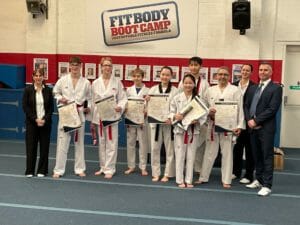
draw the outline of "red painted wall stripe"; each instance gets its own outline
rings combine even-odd
[[[58,77],[58,62],[68,62],[70,56],[75,54],[44,54],[22,53],[0,53],[0,63],[5,64],[20,64],[26,66],[26,82],[29,83],[31,82],[31,76],[33,69],[33,58],[48,58],[48,70],[48,79],[47,83],[55,83]],[[155,57],[144,57],[122,56],[111,56],[113,63],[118,64],[123,64],[125,69],[125,64],[148,65],[157,65],[180,66],[180,74],[181,72],[181,66],[188,66],[188,58],[177,58]],[[207,59],[203,58],[203,67],[211,67],[228,66],[231,71],[232,67],[232,64],[239,64],[248,63],[252,64],[254,68],[252,80],[258,82],[258,66],[261,60],[255,60],[211,59]],[[276,82],[282,83],[282,60],[262,60],[267,61],[273,65],[273,75],[272,79]],[[102,56],[96,55],[80,55],[79,55],[84,63],[94,63],[97,65],[97,69],[96,74],[98,74],[98,65],[100,60]],[[128,86],[132,84],[132,82],[123,80],[124,86]],[[145,82],[147,86],[152,86],[154,82],[150,81],[151,82]],[[84,67],[83,72],[84,74]]]

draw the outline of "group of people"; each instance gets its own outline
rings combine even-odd
[[[147,123],[136,125],[126,125],[127,137],[127,154],[128,168],[123,172],[128,175],[136,171],[136,143],[138,139],[139,168],[142,176],[147,176],[148,137],[147,132],[149,126],[150,134],[151,164],[152,182],[168,182],[170,178],[175,177],[179,188],[192,188],[195,183],[199,184],[208,183],[212,168],[220,150],[221,154],[221,180],[224,188],[230,188],[232,180],[236,177],[241,178],[240,183],[247,184],[248,188],[261,188],[257,195],[265,196],[271,193],[273,174],[273,146],[275,130],[275,117],[281,103],[282,93],[281,87],[271,81],[272,67],[269,63],[260,63],[259,68],[259,84],[254,84],[250,79],[253,69],[252,65],[244,64],[241,69],[241,78],[238,82],[231,84],[229,80],[231,71],[226,67],[220,67],[217,72],[218,84],[211,87],[207,81],[199,75],[203,60],[199,57],[193,57],[189,59],[189,65],[190,73],[184,75],[177,88],[171,82],[173,72],[170,66],[162,66],[160,73],[160,83],[148,89],[143,82],[144,71],[138,68],[131,73],[133,85],[125,91],[122,82],[112,75],[112,61],[110,57],[103,57],[100,62],[101,66],[101,76],[91,83],[80,74],[82,63],[80,57],[72,56],[70,60],[70,73],[60,78],[55,85],[52,92],[43,82],[43,71],[39,69],[33,72],[33,84],[25,88],[23,99],[23,106],[26,116],[26,151],[27,159],[25,176],[32,177],[35,173],[35,167],[37,156],[37,147],[40,142],[40,157],[37,173],[38,178],[48,175],[48,159],[52,112],[54,98],[58,105],[65,105],[74,101],[82,124],[80,128],[72,132],[65,132],[62,128],[61,120],[59,120],[57,138],[56,161],[52,177],[57,178],[64,176],[70,140],[74,138],[75,154],[74,173],[82,178],[86,176],[86,168],[84,156],[84,129],[86,119],[91,121],[91,130],[97,133],[99,145],[99,169],[95,173],[96,177],[103,174],[105,179],[111,179],[116,171],[116,166],[118,147],[118,123],[104,124],[95,102],[113,95],[115,106],[111,113],[121,115],[127,110],[127,102],[129,98],[143,99],[144,103],[144,116],[147,117],[147,103],[151,100],[151,96],[163,94],[167,96],[169,114],[167,119],[161,123]],[[236,124],[231,130],[225,129],[215,124],[215,118],[218,113],[216,106],[216,102],[234,102],[237,106],[237,113],[233,114]],[[197,95],[208,109],[207,113],[199,118],[192,121],[185,130],[179,125],[185,116],[182,111]],[[160,155],[163,143],[166,154],[166,164],[162,173]],[[244,148],[246,157],[246,173],[242,178],[243,158]],[[194,180],[193,176],[194,172],[201,175]]]

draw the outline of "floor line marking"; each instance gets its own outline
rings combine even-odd
[[[293,173],[285,171],[279,172],[281,171],[274,171],[274,174],[285,175],[296,176],[300,176],[300,173],[294,173],[293,171]],[[0,154],[0,157],[4,157],[19,158],[26,158],[26,156],[25,155],[11,154]],[[95,163],[99,164],[99,161],[95,160],[84,160],[88,163]],[[118,162],[115,164],[120,165],[127,165],[127,162]],[[54,160],[57,158],[51,157],[49,157],[49,160]],[[69,159],[71,158],[67,159],[67,161],[76,161],[73,159]],[[213,170],[218,169],[219,171],[219,168],[213,168]],[[150,164],[146,164],[149,166],[150,166]],[[139,163],[135,164],[138,165],[138,164]]]
[[[256,194],[258,193],[249,191],[229,190],[207,188],[199,187],[187,189],[183,189],[176,186],[164,185],[145,184],[135,183],[122,182],[104,181],[88,180],[79,178],[79,179],[68,178],[64,178],[64,177],[58,179],[54,179],[50,177],[39,178],[33,177],[35,178],[26,178],[25,176],[17,174],[8,174],[0,173],[0,176],[7,177],[12,177],[25,179],[29,179],[50,180],[54,182],[68,182],[87,183],[92,184],[113,185],[123,186],[134,187],[150,188],[163,189],[167,189],[183,191],[191,191],[206,192],[225,193],[238,194],[251,195],[258,195]],[[300,199],[300,195],[284,194],[278,194],[274,193],[269,197],[279,197],[296,199]]]
[[[175,221],[187,222],[198,223],[207,223],[211,224],[228,225],[263,225],[261,224],[245,223],[241,222],[229,221],[221,220],[205,219],[193,218],[177,217],[167,216],[163,216],[144,214],[127,213],[121,212],[100,211],[92,210],[86,210],[70,208],[49,207],[45,206],[34,205],[20,204],[16,204],[6,203],[0,202],[0,207],[20,208],[27,209],[41,210],[48,211],[64,212],[69,213],[89,214],[96,215],[102,215],[106,216],[125,217],[131,218],[150,219],[162,220]]]

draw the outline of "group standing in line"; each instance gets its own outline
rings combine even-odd
[[[132,98],[144,100],[144,112],[145,119],[147,114],[147,102],[151,99],[151,95],[163,94],[167,96],[169,116],[162,124],[150,123],[150,136],[148,141],[147,128],[149,124],[126,125],[127,137],[127,152],[128,168],[123,172],[128,175],[136,171],[136,141],[139,141],[139,168],[142,176],[148,176],[147,166],[148,142],[150,140],[152,182],[168,182],[170,178],[176,177],[176,182],[179,188],[190,188],[194,187],[193,172],[200,174],[195,184],[202,184],[208,182],[213,165],[220,148],[222,156],[221,165],[221,181],[224,188],[230,188],[234,177],[242,178],[242,159],[244,147],[246,155],[246,172],[240,182],[250,188],[261,188],[257,195],[265,196],[271,193],[273,174],[273,145],[275,129],[275,119],[276,113],[281,103],[282,88],[271,81],[272,67],[269,63],[261,63],[259,67],[260,85],[255,85],[250,79],[253,69],[252,65],[244,64],[241,69],[241,80],[233,84],[229,82],[230,73],[228,67],[220,67],[217,72],[218,85],[210,87],[206,79],[201,78],[200,71],[203,60],[199,57],[193,57],[189,59],[189,66],[190,72],[183,77],[177,88],[171,84],[172,71],[171,67],[163,66],[160,72],[160,83],[148,89],[143,83],[144,72],[138,68],[131,72],[133,85],[125,91],[122,82],[112,75],[112,61],[110,57],[103,57],[100,62],[101,66],[101,76],[92,83],[81,75],[80,71],[82,64],[80,57],[74,56],[70,59],[70,73],[58,80],[53,89],[53,95],[57,105],[65,105],[75,101],[78,114],[82,123],[80,128],[72,132],[65,132],[62,127],[61,122],[58,123],[56,161],[52,177],[58,178],[64,175],[70,141],[73,136],[75,148],[75,157],[74,170],[75,174],[81,177],[86,177],[86,168],[84,156],[84,130],[86,118],[91,121],[91,130],[96,131],[99,141],[99,168],[95,173],[96,177],[103,174],[106,179],[111,179],[116,172],[116,166],[118,147],[118,121],[126,110],[127,101]],[[26,115],[26,144],[27,160],[25,176],[32,177],[35,173],[35,166],[37,155],[37,143],[40,142],[40,160],[37,173],[40,178],[48,174],[48,159],[51,124],[51,118],[53,110],[53,99],[51,91],[43,82],[43,71],[38,70],[33,72],[33,84],[25,89],[23,100],[23,108]],[[236,101],[238,112],[236,127],[228,130],[215,125],[216,102]],[[197,96],[200,98],[209,110],[205,116],[191,122],[186,131],[177,126],[184,117],[181,110]],[[111,96],[116,105],[110,114],[118,119],[112,123],[107,125],[98,110],[96,102]],[[160,153],[163,143],[166,151],[166,162],[165,169],[161,173]],[[253,177],[255,167],[255,178]]]

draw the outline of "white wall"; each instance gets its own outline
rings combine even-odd
[[[0,52],[25,53],[38,53],[61,54],[65,53],[94,54],[127,55],[182,57],[188,57],[192,55],[200,55],[205,58],[218,59],[282,59],[282,47],[285,42],[300,42],[300,1],[296,0],[251,0],[251,29],[247,30],[245,35],[239,35],[239,30],[231,30],[231,6],[232,0],[177,0],[179,11],[181,33],[179,38],[166,40],[120,46],[108,47],[101,42],[93,42],[94,37],[90,35],[90,30],[99,28],[100,21],[89,21],[95,16],[95,12],[100,13],[106,9],[122,8],[128,6],[128,1],[122,0],[113,1],[109,0],[49,0],[49,17],[48,21],[41,17],[35,19],[26,11],[26,0],[11,0],[2,2],[0,17]],[[139,5],[162,2],[158,0],[132,0],[130,5]],[[87,11],[93,7],[94,10]],[[90,46],[95,46],[94,50]]]

